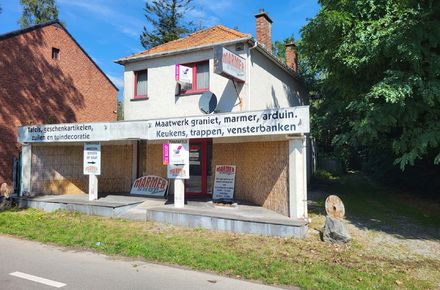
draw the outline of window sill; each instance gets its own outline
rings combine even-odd
[[[150,98],[147,96],[138,96],[140,97],[131,98],[130,101],[140,101],[147,100]]]
[[[199,95],[203,94],[204,92],[208,92],[209,90],[210,89],[205,89],[207,90],[194,91],[182,93],[177,94],[176,97],[184,96]]]

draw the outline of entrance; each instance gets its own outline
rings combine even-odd
[[[185,181],[185,196],[208,196],[212,194],[212,181],[211,174],[212,170],[211,166],[212,156],[212,139],[191,139],[189,142],[189,164],[190,178]]]

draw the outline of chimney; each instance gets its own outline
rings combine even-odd
[[[264,9],[260,9],[258,13],[255,15],[256,21],[256,35],[257,41],[263,45],[271,54],[272,52],[272,21]]]
[[[285,57],[286,65],[292,69],[292,70],[297,71],[298,62],[297,61],[297,49],[296,45],[292,42],[285,45],[286,50],[285,51]]]

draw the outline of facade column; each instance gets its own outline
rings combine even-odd
[[[308,219],[307,204],[307,160],[306,139],[304,135],[303,136],[293,137],[289,142],[289,191],[289,217],[295,219]]]
[[[132,148],[132,185],[136,179],[138,174],[137,169],[138,171],[138,143],[137,141],[133,141]]]
[[[21,187],[20,196],[22,196],[24,192],[30,193],[31,191],[31,175],[32,155],[32,151],[31,144],[24,144],[22,145],[21,166]]]

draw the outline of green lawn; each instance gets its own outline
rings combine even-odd
[[[112,255],[119,255],[163,263],[177,264],[198,270],[207,270],[235,277],[260,281],[270,284],[293,285],[308,289],[392,289],[396,288],[419,289],[435,289],[440,281],[439,275],[440,261],[435,259],[419,258],[411,261],[399,260],[384,255],[379,251],[373,252],[367,249],[362,241],[355,240],[348,245],[340,246],[332,245],[321,242],[316,234],[304,239],[280,238],[217,232],[199,229],[187,229],[150,222],[137,222],[89,216],[77,213],[59,212],[49,213],[31,209],[27,210],[11,210],[0,212],[0,233],[69,247],[92,250]],[[391,210],[402,210],[422,225],[438,225],[438,216],[432,220],[419,215],[412,204],[407,207],[393,206]],[[361,218],[368,218],[368,211],[363,210],[363,202],[342,193],[349,214],[359,214]],[[364,192],[372,195],[368,199],[373,201],[377,192],[372,188],[363,187]],[[322,216],[312,212],[312,218],[322,222]],[[340,183],[326,184],[328,188],[342,186]],[[388,195],[389,202],[398,202]],[[376,206],[378,211],[383,208],[380,204]]]

